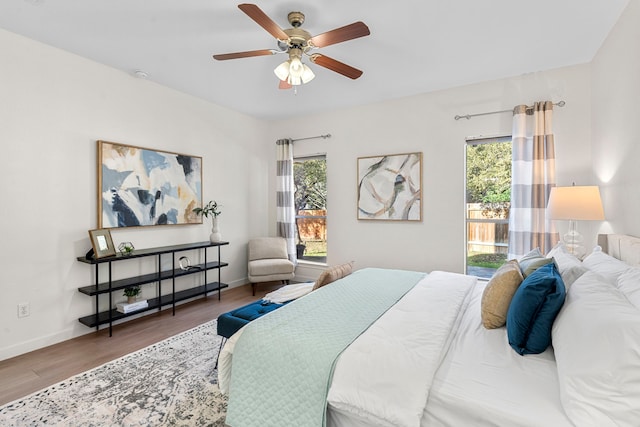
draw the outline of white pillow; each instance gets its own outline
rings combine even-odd
[[[617,288],[603,280],[597,273],[587,272],[576,281],[568,292],[566,301],[552,328],[552,339],[557,364],[561,401],[566,413],[576,426],[637,426],[640,419],[640,310],[633,306]]]
[[[615,285],[619,276],[631,267],[627,264],[603,252],[599,246],[596,246],[591,254],[586,257],[583,261],[583,265],[590,270],[602,275],[608,282]]]
[[[568,290],[576,280],[589,270],[585,267],[581,265],[573,266],[568,268],[562,269],[558,267],[560,274],[567,289]],[[554,260],[558,261],[557,260],[554,256]]]
[[[547,258],[553,258],[560,274],[567,289],[583,274],[587,271],[587,268],[583,266],[581,261],[573,255],[568,252],[565,246],[561,241],[547,254]]]
[[[621,291],[629,300],[629,301],[639,309],[640,309],[640,268],[630,268],[618,277],[617,286]]]
[[[557,252],[569,253],[564,243],[563,242],[559,242],[545,255],[549,258],[554,256]]]

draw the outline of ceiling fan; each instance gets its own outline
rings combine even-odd
[[[292,28],[283,30],[272,20],[255,4],[238,4],[239,8],[259,25],[276,38],[278,49],[267,49],[212,55],[215,60],[224,60],[287,53],[290,58],[278,66],[274,71],[280,81],[279,89],[287,89],[311,81],[315,76],[312,70],[302,62],[302,56],[306,54],[313,63],[353,79],[359,78],[363,72],[353,67],[325,55],[312,52],[316,49],[369,35],[369,29],[364,23],[360,21],[314,36],[300,27],[304,23],[305,15],[301,12],[290,12],[287,17]]]

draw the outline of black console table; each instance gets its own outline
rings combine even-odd
[[[221,289],[228,288],[227,284],[221,282],[221,268],[229,264],[221,262],[220,248],[230,242],[202,242],[136,250],[128,255],[120,254],[111,257],[96,259],[88,259],[83,256],[76,259],[81,262],[95,265],[95,285],[77,288],[80,292],[89,296],[95,296],[95,313],[78,319],[82,324],[99,329],[100,325],[109,324],[109,336],[112,336],[113,322],[143,312],[156,309],[160,311],[163,306],[171,305],[175,316],[176,302],[199,296],[206,296],[211,292],[217,291],[219,301],[221,297]],[[114,291],[155,282],[157,286],[156,298],[147,299],[148,307],[129,313],[122,313],[116,310],[112,295]],[[151,273],[112,281],[112,265],[117,262],[125,261],[149,256],[157,256],[158,271]],[[176,268],[176,254],[191,250],[204,250],[204,263],[193,266],[188,269]],[[205,284],[176,292],[175,279],[179,277],[193,274],[203,274]],[[100,312],[99,305],[99,297],[104,294],[108,295],[109,302],[107,311]],[[162,255],[172,255],[172,268],[168,270],[162,270]],[[164,280],[172,280],[172,292],[162,296],[162,284]],[[100,282],[100,264],[108,264],[107,281]],[[217,260],[207,262],[207,248],[217,248]],[[208,270],[217,270],[217,281],[208,283],[207,274]]]

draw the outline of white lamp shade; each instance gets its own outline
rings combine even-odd
[[[290,76],[297,77],[301,77],[304,71],[303,63],[301,62],[300,58],[296,57],[294,57],[290,59],[289,73]]]
[[[604,220],[605,218],[599,190],[598,186],[572,186],[568,187],[552,187],[547,208],[549,218],[555,220]]]
[[[274,72],[279,79],[280,80],[287,80],[287,79],[289,75],[289,70],[290,64],[288,60],[287,60],[274,69]]]
[[[301,76],[302,82],[306,84],[307,83],[311,81],[316,76],[313,72],[310,67],[309,67],[305,64],[303,64],[303,72]]]

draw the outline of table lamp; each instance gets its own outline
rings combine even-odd
[[[597,186],[573,186],[564,187],[552,187],[547,208],[549,218],[553,220],[569,220],[569,231],[563,236],[563,240],[569,252],[578,257],[582,257],[585,252],[583,244],[583,236],[577,231],[577,221],[582,220],[605,220],[599,189]]]

